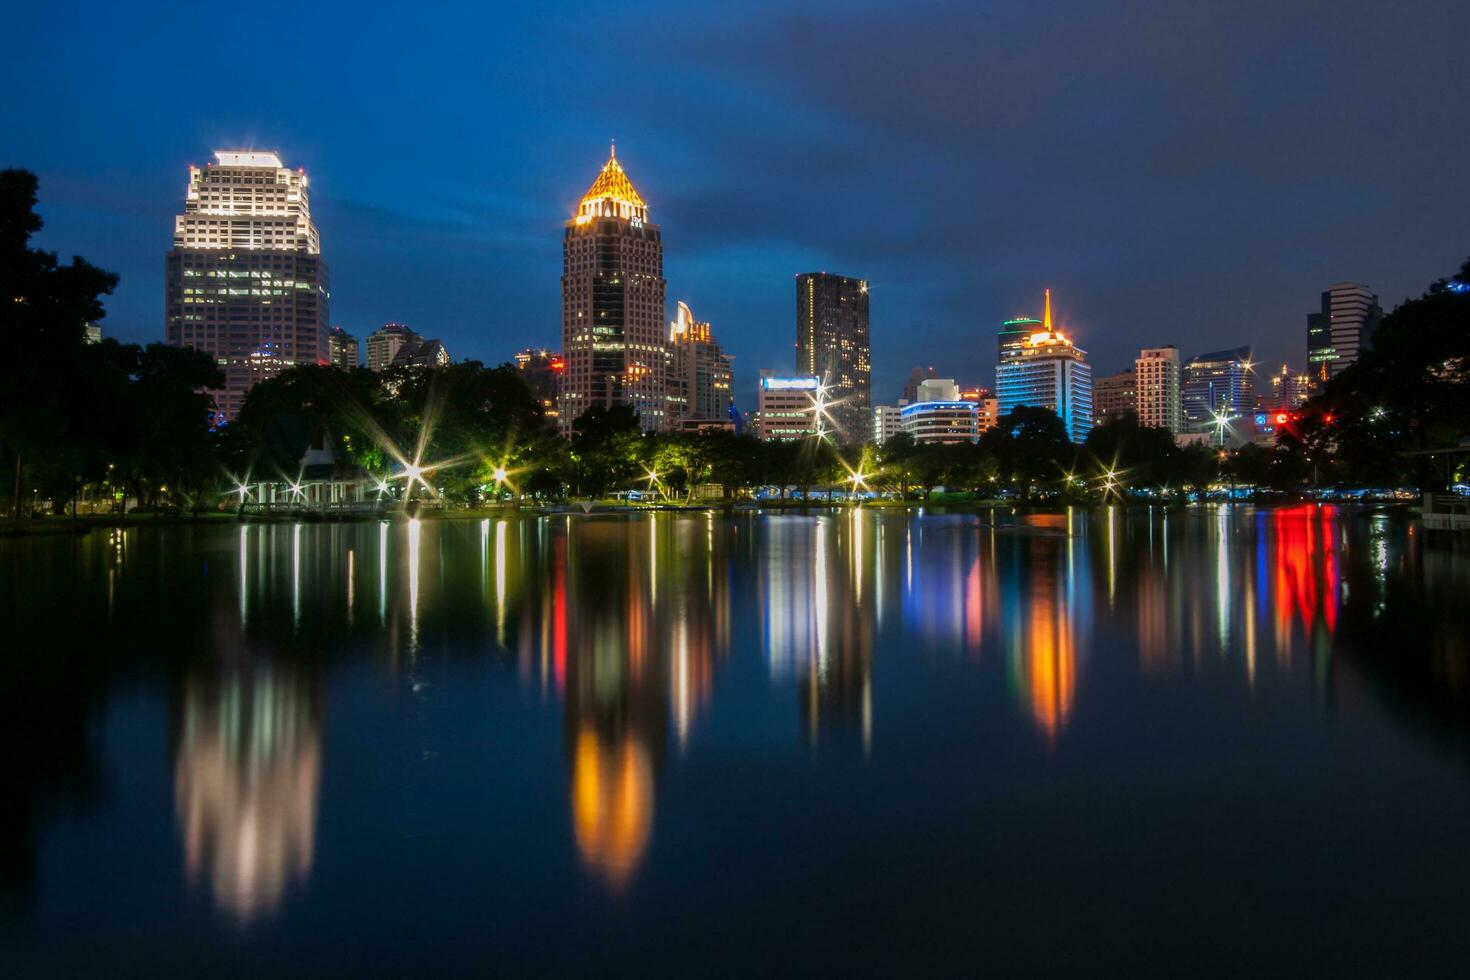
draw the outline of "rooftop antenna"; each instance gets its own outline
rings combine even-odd
[[[1043,323],[1045,331],[1049,333],[1053,331],[1052,322],[1052,316],[1050,298],[1050,288],[1045,289],[1045,300],[1044,319]]]

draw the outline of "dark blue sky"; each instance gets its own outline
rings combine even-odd
[[[228,145],[274,149],[312,175],[313,209],[333,276],[332,320],[360,336],[391,319],[444,339],[452,354],[497,363],[525,344],[558,345],[561,226],[605,159],[609,138],[664,231],[669,302],[686,299],[736,357],[740,401],[748,408],[758,368],[789,366],[794,338],[794,274],[818,268],[871,279],[875,398],[891,402],[911,365],[931,364],[965,382],[991,382],[997,321],[1039,309],[1043,286],[1052,286],[1057,313],[1103,374],[1129,362],[1139,346],[1176,343],[1185,355],[1251,341],[1265,362],[1304,362],[1304,317],[1331,281],[1367,281],[1391,307],[1470,255],[1470,58],[1464,57],[1464,3],[1319,2],[849,3],[825,4],[556,3],[436,5],[24,4],[9,12],[0,119],[0,164],[30,167],[41,175],[46,248],[83,255],[123,276],[103,328],[126,341],[162,339],[162,263],[191,164]]]

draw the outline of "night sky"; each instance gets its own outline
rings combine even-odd
[[[1390,308],[1470,256],[1470,73],[1463,2],[1351,2],[847,3],[823,4],[556,3],[436,5],[20,4],[7,11],[0,163],[40,174],[45,247],[85,257],[122,275],[103,330],[127,342],[162,340],[162,268],[191,163],[206,163],[216,147],[273,149],[311,175],[313,212],[332,273],[332,320],[361,337],[390,319],[443,339],[453,356],[499,363],[523,345],[558,346],[561,226],[606,158],[610,138],[664,235],[669,307],[684,298],[736,358],[739,402],[750,409],[757,369],[791,366],[796,272],[826,270],[871,280],[875,400],[891,402],[912,365],[932,365],[964,382],[991,384],[998,321],[1040,311],[1042,288],[1100,375],[1128,365],[1139,347],[1174,342],[1184,355],[1251,342],[1264,362],[1305,364],[1305,315],[1332,281],[1366,281]]]

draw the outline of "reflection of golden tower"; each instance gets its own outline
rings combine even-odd
[[[175,803],[184,845],[186,870],[190,880],[208,877],[216,905],[244,923],[275,909],[292,883],[308,878],[312,861],[321,765],[320,715],[306,677],[279,667],[259,667],[232,673],[222,679],[195,677],[186,684],[175,764]]]
[[[1027,635],[1026,661],[1026,678],[1029,706],[1039,725],[1050,740],[1054,740],[1065,724],[1075,701],[1077,676],[1075,640],[1070,621],[1061,612],[1053,595],[1038,592],[1032,597]]]
[[[572,757],[572,806],[575,837],[579,853],[614,889],[624,887],[640,863],[650,836],[654,801],[653,768],[645,749],[629,736],[616,745],[607,744],[590,726],[578,731]]]
[[[573,524],[567,531],[565,564],[558,567],[551,591],[562,598],[565,608],[556,618],[566,623],[565,728],[570,771],[573,832],[579,855],[590,870],[613,890],[629,885],[646,852],[653,826],[656,776],[667,733],[669,673],[662,620],[668,616],[672,569],[659,566],[655,535],[647,523],[586,521]],[[621,563],[626,572],[608,574]]]

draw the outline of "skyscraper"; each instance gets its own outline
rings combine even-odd
[[[275,152],[235,150],[215,152],[215,163],[190,168],[184,211],[175,220],[173,246],[165,258],[166,341],[171,345],[195,348],[214,356],[225,377],[225,387],[215,393],[217,411],[224,421],[235,417],[252,385],[297,364],[327,363],[328,269],[321,256],[318,230],[311,219],[305,171],[286,169]]]
[[[1075,443],[1083,442],[1094,424],[1091,368],[1086,362],[1086,353],[1053,326],[1049,288],[1046,293],[1042,329],[1027,336],[1017,354],[1003,359],[997,366],[997,392],[1000,414],[1007,415],[1022,405],[1052,409],[1061,420],[1070,440]]]
[[[869,312],[868,283],[864,280],[824,273],[808,273],[797,276],[796,328],[798,373],[820,377],[829,407],[828,413],[840,439],[846,442],[861,442],[868,438],[871,431]]]
[[[732,357],[725,354],[713,335],[710,323],[697,321],[686,303],[681,301],[677,304],[678,316],[670,325],[667,388],[670,423],[692,420],[726,420],[732,403],[733,383]]]
[[[367,336],[367,366],[370,371],[379,372],[386,370],[393,362],[398,352],[403,346],[420,343],[423,339],[419,334],[400,323],[389,323]]]
[[[359,344],[357,339],[340,327],[331,327],[328,333],[329,360],[335,366],[345,369],[351,369],[359,367]]]
[[[1179,351],[1174,345],[1167,345],[1162,347],[1141,350],[1135,362],[1136,394],[1136,410],[1140,424],[1157,428],[1164,428],[1175,434],[1183,431],[1183,416]]]
[[[590,408],[623,404],[633,407],[645,432],[666,428],[666,357],[664,323],[665,289],[660,228],[648,221],[647,207],[617,160],[613,151],[565,227],[562,287],[562,328],[566,369],[562,383],[559,428],[569,436],[577,417]]]
[[[1251,405],[1250,374],[1253,369],[1250,345],[1238,348],[1202,354],[1190,359],[1183,368],[1181,397],[1187,430],[1195,432],[1206,431],[1215,426],[1216,415],[1232,418],[1240,418]]]
[[[1367,285],[1340,281],[1321,294],[1321,310],[1307,315],[1307,337],[1309,372],[1319,382],[1330,380],[1356,361],[1364,348],[1370,343],[1372,334],[1383,314],[1377,297]]]
[[[1136,376],[1134,367],[1116,373],[1094,378],[1094,412],[1098,425],[1108,419],[1117,419],[1130,412],[1136,413],[1138,409]]]

